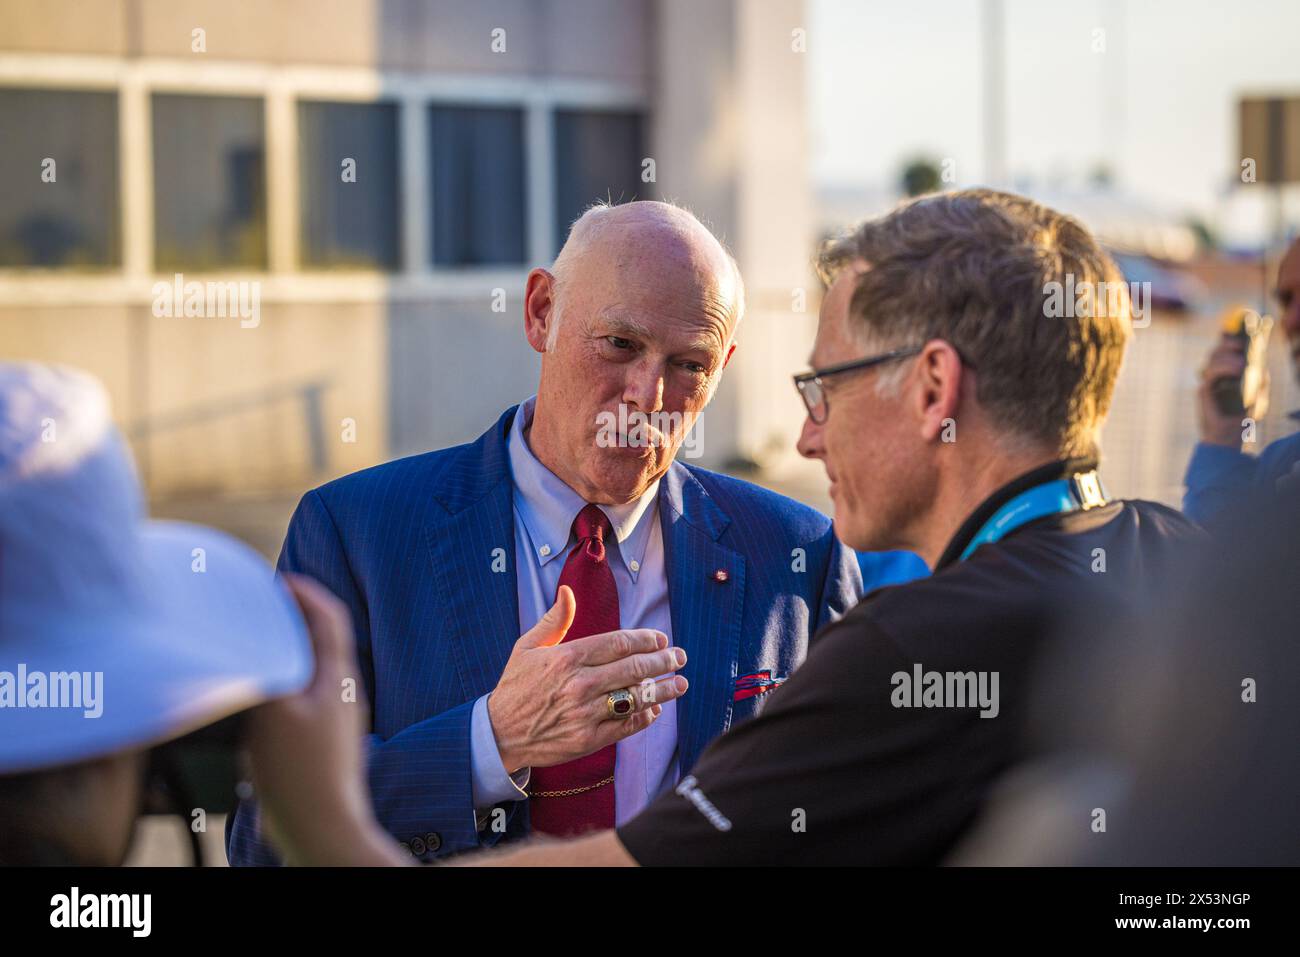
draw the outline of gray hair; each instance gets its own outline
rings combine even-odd
[[[545,347],[547,352],[553,351],[557,336],[565,289],[577,264],[592,246],[608,223],[610,211],[621,208],[616,204],[599,201],[586,208],[570,227],[569,234],[550,271],[554,279],[551,322]],[[733,339],[745,310],[745,289],[738,263],[726,245],[714,236],[730,267],[735,297],[733,304]],[[657,200],[656,205],[664,207],[680,218],[685,226],[692,224],[712,235],[712,231],[686,207]]]
[[[920,197],[824,246],[816,267],[827,284],[843,269],[861,259],[869,266],[858,278],[848,312],[859,341],[869,349],[888,349],[940,339],[949,342],[976,373],[976,397],[993,421],[1012,435],[1049,444],[1064,456],[1096,454],[1096,435],[1108,411],[1131,328],[1130,304],[1122,275],[1090,233],[1078,221],[1023,197],[982,188]],[[1050,288],[1123,290],[1119,296],[1102,297],[1100,311],[1090,304],[1076,311],[1071,300],[1064,315],[1047,307]],[[891,370],[896,380],[906,370]]]

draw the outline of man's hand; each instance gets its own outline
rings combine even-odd
[[[577,606],[571,589],[562,585],[554,605],[538,623],[518,640],[497,686],[488,698],[488,711],[503,764],[509,773],[530,766],[549,767],[589,754],[647,728],[661,712],[660,703],[680,697],[687,689],[686,678],[670,674],[686,664],[685,651],[669,647],[666,635],[650,629],[623,630],[581,638],[560,645],[573,621]],[[633,691],[635,711],[629,716],[610,718],[605,697],[619,688]]]
[[[310,685],[299,694],[277,699],[254,709],[250,716],[248,739],[263,829],[290,863],[317,865],[381,865],[410,863],[374,818],[364,772],[363,737],[367,729],[367,707],[356,658],[350,618],[346,606],[315,580],[287,574],[283,578],[299,604],[310,633],[315,657],[315,673]],[[356,693],[344,700],[344,682],[350,678]]]
[[[1267,381],[1263,384],[1252,407],[1239,414],[1225,414],[1216,405],[1213,394],[1213,386],[1216,381],[1227,378],[1240,380],[1247,366],[1245,346],[1237,337],[1223,336],[1209,355],[1201,373],[1201,382],[1198,390],[1200,437],[1205,443],[1240,449],[1242,442],[1242,418],[1260,419],[1266,412]]]

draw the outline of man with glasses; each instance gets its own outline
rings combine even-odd
[[[774,694],[762,715],[715,741],[676,786],[618,829],[567,843],[534,845],[488,859],[513,864],[924,864],[942,861],[977,817],[999,775],[1028,756],[1024,722],[1034,664],[1060,621],[1082,602],[1096,614],[1141,594],[1204,535],[1179,513],[1155,503],[1109,499],[1098,475],[1098,440],[1129,335],[1128,303],[1108,314],[1106,296],[1092,298],[1098,309],[1060,318],[1044,306],[1051,283],[1119,283],[1116,267],[1080,223],[1029,200],[984,189],[921,198],[860,227],[825,250],[819,265],[828,282],[809,372],[795,379],[808,409],[798,451],[823,462],[829,479],[836,533],[851,548],[914,550],[933,570],[932,576],[870,594],[845,617],[821,630],[804,665]],[[328,820],[299,820],[305,846],[338,832]],[[362,843],[322,863],[377,860]]]

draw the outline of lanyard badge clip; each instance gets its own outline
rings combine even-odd
[[[1101,482],[1097,470],[1090,471],[1073,475],[1071,481],[1076,499],[1083,510],[1087,510],[1107,504],[1107,496]]]

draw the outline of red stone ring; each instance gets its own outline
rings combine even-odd
[[[635,696],[628,689],[619,689],[608,694],[606,699],[609,716],[614,717],[626,718],[633,712],[635,703]]]

